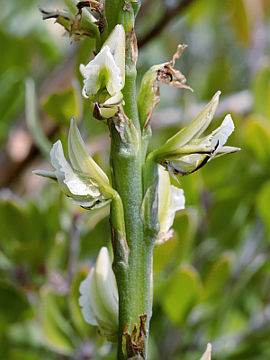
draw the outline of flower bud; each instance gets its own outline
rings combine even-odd
[[[162,168],[162,166],[159,166],[158,171],[159,178],[158,189],[158,218],[160,226],[160,230],[155,244],[161,244],[167,241],[173,234],[173,230],[170,229],[173,224],[174,219],[176,211],[181,210],[185,208],[185,198],[183,190],[171,185],[169,175],[167,171]]]
[[[65,158],[61,141],[59,140],[54,144],[50,152],[51,162],[55,170],[50,172],[40,170],[34,171],[35,174],[51,178],[57,180],[62,190],[75,204],[87,209],[91,209],[101,207],[107,204],[111,199],[113,195],[113,190],[110,185],[108,177],[88,153],[75,122],[74,117],[71,121],[68,140],[68,149],[70,164]]]
[[[111,262],[108,251],[106,247],[102,247],[100,251],[95,265],[89,272],[88,276],[81,284],[79,290],[81,295],[79,299],[79,303],[82,308],[82,314],[87,323],[96,326],[98,325],[108,339],[113,341],[117,337],[118,321],[118,306],[119,308],[118,292],[115,277],[112,268]]]

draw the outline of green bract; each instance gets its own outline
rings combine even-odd
[[[79,299],[79,303],[82,308],[82,313],[86,321],[90,324],[95,326],[99,326],[109,340],[114,340],[117,334],[118,326],[118,292],[114,274],[112,270],[111,262],[108,251],[106,247],[102,247],[99,253],[95,266],[90,270],[86,279],[81,283],[80,288],[81,297]]]
[[[159,95],[159,91],[158,82],[160,82],[170,86],[178,88],[182,88],[192,90],[189,86],[186,85],[186,79],[184,75],[178,70],[174,69],[175,64],[176,60],[180,57],[187,45],[178,45],[176,52],[173,56],[171,61],[157,65],[152,66],[144,75],[142,81],[141,86],[138,97],[138,109],[141,126],[142,129],[146,129],[150,122],[151,117],[153,110],[160,100]]]
[[[112,117],[117,111],[123,99],[121,91],[123,89],[125,82],[125,33],[122,25],[117,25],[114,29],[96,57],[86,65],[80,64],[80,70],[84,78],[83,96],[95,103],[94,114],[99,119]]]
[[[234,124],[230,115],[227,115],[220,126],[210,134],[204,137],[200,137],[210,124],[217,108],[220,92],[217,92],[210,102],[194,120],[187,126],[181,130],[171,138],[161,147],[152,153],[151,155],[169,171],[177,175],[183,176],[194,172],[203,166],[214,157],[238,151],[240,148],[224,146],[228,138],[234,130]]]
[[[74,203],[85,208],[90,209],[97,208],[106,205],[111,199],[114,193],[114,192],[109,183],[107,176],[100,167],[99,167],[88,153],[75,122],[72,118],[69,132],[68,145],[68,151],[70,160],[70,164],[65,158],[61,141],[59,140],[54,144],[50,152],[51,162],[55,170],[53,171],[44,171],[40,170],[34,171],[35,174],[55,179],[57,180],[62,190],[67,196],[71,198]]]

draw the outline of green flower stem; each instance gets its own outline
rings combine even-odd
[[[140,315],[146,315],[145,328],[146,334],[141,352],[147,360],[147,353],[148,331],[152,305],[151,296],[151,285],[152,263],[153,239],[149,240],[149,236],[145,236],[144,224],[142,218],[142,206],[144,194],[143,189],[143,166],[141,146],[141,132],[137,109],[136,86],[136,50],[134,46],[134,34],[132,31],[127,37],[126,71],[125,86],[123,92],[125,104],[124,108],[125,114],[132,122],[135,127],[138,134],[138,141],[134,142],[126,138],[127,144],[123,139],[124,133],[120,134],[117,122],[112,121],[110,125],[111,137],[111,162],[113,187],[118,193],[121,199],[123,206],[125,227],[126,241],[128,248],[128,262],[123,264],[123,257],[119,253],[121,246],[114,246],[114,263],[113,267],[117,281],[119,296],[119,330],[118,359],[127,359],[135,355],[134,348],[130,346],[129,335],[131,336],[135,324],[140,325]],[[114,207],[114,202],[112,202],[111,210],[112,238],[113,244],[119,243],[119,234],[115,231],[112,219],[117,218],[116,212],[118,207]]]

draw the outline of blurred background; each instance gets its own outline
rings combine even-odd
[[[180,180],[186,196],[186,210],[178,213],[174,224],[175,236],[164,245],[156,247],[154,257],[154,306],[151,327],[150,356],[151,360],[198,360],[210,340],[213,345],[213,359],[232,360],[270,360],[270,65],[270,2],[266,0],[144,0],[138,17],[137,30],[140,53],[138,64],[138,83],[149,66],[169,60],[180,42],[189,45],[176,65],[186,76],[195,93],[161,86],[161,101],[153,115],[153,138],[150,147],[155,148],[197,114],[218,89],[222,91],[221,101],[212,128],[216,127],[227,113],[231,113],[237,127],[228,144],[241,147],[241,152],[214,161],[196,173]],[[88,62],[94,48],[94,42],[88,39],[70,44],[70,39],[61,27],[51,21],[43,22],[37,6],[62,9],[65,5],[60,1],[13,0],[1,2],[0,27],[0,297],[0,358],[10,360],[67,359],[115,359],[115,347],[97,335],[97,330],[83,322],[78,303],[78,286],[94,261],[101,246],[109,244],[108,208],[87,212],[75,207],[63,195],[55,184],[32,175],[32,169],[49,169],[50,165],[45,155],[50,143],[59,138],[66,144],[70,117],[75,115],[80,123],[80,129],[88,140],[89,151],[102,166],[109,171],[109,135],[105,125],[93,119],[87,102],[82,102],[81,91],[82,79],[78,71],[79,64]],[[25,84],[27,78],[28,99],[25,110]]]

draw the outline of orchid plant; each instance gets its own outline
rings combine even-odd
[[[217,92],[209,103],[193,121],[152,152],[147,151],[151,135],[151,115],[159,100],[159,82],[181,89],[190,89],[183,74],[174,68],[176,61],[183,52],[185,45],[179,45],[171,60],[165,63],[153,66],[144,76],[138,94],[136,86],[136,63],[138,54],[134,23],[140,4],[139,0],[74,1],[66,0],[69,11],[41,10],[44,19],[53,18],[68,31],[73,40],[78,40],[83,37],[90,37],[96,39],[96,52],[87,65],[81,64],[80,69],[83,79],[82,96],[86,98],[95,118],[107,124],[111,139],[111,182],[106,174],[88,153],[77,126],[74,117],[71,121],[68,139],[68,152],[69,162],[65,157],[60,140],[53,145],[50,154],[53,171],[35,171],[36,174],[56,180],[62,190],[75,204],[89,210],[109,205],[113,259],[109,255],[108,249],[104,247],[100,250],[96,263],[80,286],[81,295],[78,300],[86,322],[93,326],[98,326],[109,341],[118,341],[118,359],[147,359],[147,348],[149,337],[149,326],[152,312],[153,282],[152,264],[154,247],[167,241],[173,234],[172,228],[175,212],[185,208],[185,197],[182,189],[171,185],[171,177],[181,177],[195,172],[214,158],[238,151],[239,148],[224,146],[234,129],[234,124],[230,115],[227,115],[221,125],[209,135],[203,135],[213,119],[221,92]],[[209,344],[201,360],[211,359],[211,345]]]

